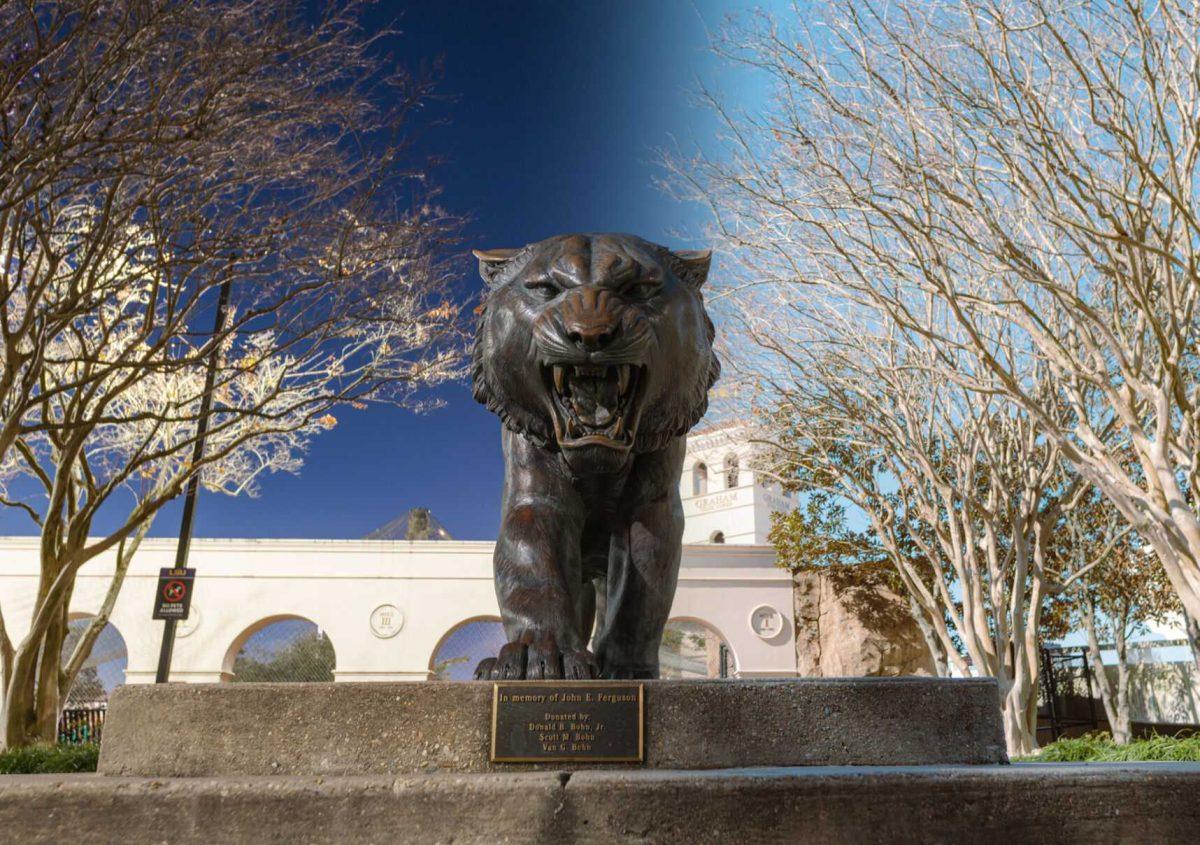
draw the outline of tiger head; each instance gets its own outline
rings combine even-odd
[[[560,450],[574,473],[618,471],[635,453],[659,450],[672,438],[684,435],[706,412],[709,392],[721,368],[713,349],[714,327],[705,310],[701,292],[710,264],[710,252],[676,252],[627,234],[578,234],[553,237],[518,249],[475,251],[480,271],[489,288],[480,313],[473,353],[472,373],[475,398],[499,416],[507,427],[544,447]]]

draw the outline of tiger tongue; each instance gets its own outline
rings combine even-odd
[[[607,379],[601,378],[576,378],[571,381],[571,403],[575,412],[584,423],[590,426],[606,426],[612,421],[618,398],[617,384]]]

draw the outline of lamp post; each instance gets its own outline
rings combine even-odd
[[[219,292],[216,317],[213,331],[214,345],[208,361],[192,458],[192,467],[197,468],[202,459],[208,428],[220,343],[216,341],[224,325],[230,292],[230,280],[228,276],[222,283]],[[183,570],[187,563],[193,525],[200,470],[195,468],[187,484],[174,567]],[[156,683],[166,683],[169,677],[177,624],[177,618],[166,618],[164,622],[163,635],[156,674]]]

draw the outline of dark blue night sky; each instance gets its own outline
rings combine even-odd
[[[469,218],[462,248],[516,246],[565,231],[628,231],[673,246],[699,246],[706,221],[704,208],[679,203],[656,186],[658,149],[678,141],[684,148],[713,138],[715,121],[693,105],[698,79],[741,101],[762,97],[756,85],[721,64],[709,50],[710,31],[718,28],[727,13],[751,6],[755,0],[609,0],[605,2],[495,1],[385,3],[372,12],[371,27],[396,21],[404,34],[388,46],[407,67],[443,61],[439,91],[447,99],[430,104],[417,119],[434,125],[421,135],[422,151],[445,159],[435,173],[443,207]],[[197,513],[197,537],[360,537],[408,508],[427,505],[456,539],[491,539],[497,530],[502,466],[499,421],[473,402],[465,382],[441,390],[446,406],[425,416],[376,405],[365,411],[342,410],[336,430],[318,437],[299,475],[273,475],[256,500],[202,494]],[[158,516],[152,534],[168,537],[178,530],[178,508],[170,507]],[[480,290],[473,263],[463,258],[461,288],[468,297]],[[0,534],[28,530],[13,517],[0,519]]]

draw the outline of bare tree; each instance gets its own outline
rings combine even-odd
[[[775,100],[764,116],[740,114],[709,98],[727,124],[728,158],[682,163],[676,168],[714,208],[729,242],[758,275],[801,280],[873,303],[897,323],[973,360],[955,379],[983,391],[998,391],[1022,408],[1082,476],[1102,490],[1157,554],[1191,619],[1200,618],[1200,426],[1197,298],[1200,294],[1200,213],[1196,164],[1200,153],[1200,17],[1193,3],[1053,0],[838,0],[815,7],[805,4],[780,20],[762,14],[728,31],[724,54],[761,70],[775,81]],[[1054,389],[1034,388],[1024,377],[1026,356],[1038,357]],[[1018,340],[1019,357],[993,354],[997,321]],[[949,319],[936,327],[923,324],[931,299]]]
[[[405,118],[429,92],[429,82],[393,71],[373,40],[358,31],[359,2],[335,3],[313,22],[290,3],[253,0],[64,0],[0,5],[0,449],[0,489],[4,504],[24,512],[40,530],[42,572],[27,635],[14,645],[0,622],[4,683],[3,743],[10,746],[52,737],[59,704],[113,605],[127,564],[158,510],[198,475],[206,488],[232,494],[253,492],[262,473],[297,469],[311,436],[335,424],[331,409],[377,399],[417,409],[429,404],[422,390],[458,374],[457,310],[449,298],[441,248],[454,233],[456,222],[432,204],[423,164],[411,161]],[[64,663],[62,647],[75,575],[89,560],[115,552],[118,571],[100,613]],[[193,461],[204,396],[211,397],[207,450]],[[115,527],[98,537],[90,536],[99,513],[113,514]]]
[[[861,307],[851,311],[845,301],[821,310],[801,285],[783,284],[774,288],[777,305],[770,309],[759,285],[742,313],[755,349],[735,359],[744,376],[756,385],[770,421],[765,438],[774,446],[776,472],[793,485],[838,496],[861,510],[896,572],[936,660],[958,676],[983,675],[998,679],[1008,748],[1011,754],[1027,754],[1035,748],[1040,616],[1052,588],[1046,558],[1050,533],[1078,494],[1079,481],[1063,473],[1058,447],[1041,436],[1030,416],[999,397],[986,397],[957,383],[943,355],[924,339]]]

